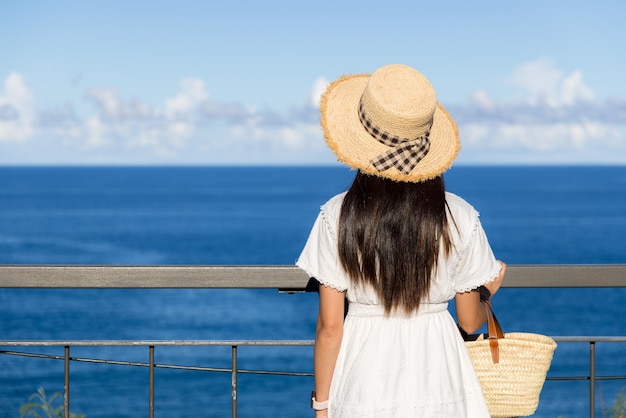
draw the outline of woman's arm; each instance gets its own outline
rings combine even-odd
[[[485,309],[480,302],[480,293],[473,291],[471,292],[457,293],[455,297],[455,301],[457,320],[459,325],[466,333],[471,334],[480,328],[486,322],[486,313]],[[492,297],[499,289],[502,283],[506,270],[506,264],[500,261],[501,268],[497,277],[491,282],[484,285],[490,292]]]
[[[320,285],[319,290],[319,299],[320,297],[314,352],[314,367],[316,399],[319,403],[328,400],[330,385],[342,338],[343,332],[345,293],[324,285]],[[327,417],[327,410],[316,412],[316,417]]]

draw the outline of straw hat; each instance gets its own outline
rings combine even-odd
[[[438,176],[449,168],[460,150],[459,134],[455,122],[437,101],[435,92],[429,81],[419,71],[404,65],[388,65],[377,70],[371,75],[351,75],[342,77],[330,84],[321,100],[321,120],[326,142],[341,162],[366,173],[398,181],[421,182]]]

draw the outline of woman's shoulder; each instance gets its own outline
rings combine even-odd
[[[457,208],[460,210],[475,211],[474,207],[468,202],[463,198],[451,192],[446,192],[446,200],[449,206]]]
[[[464,224],[468,224],[472,225],[479,216],[478,212],[471,204],[461,197],[455,194],[450,192],[446,192],[446,201],[450,211],[454,219],[457,224],[460,222]]]
[[[321,220],[325,223],[327,228],[334,234],[338,226],[338,222],[340,215],[342,205],[346,192],[335,195],[331,198],[325,203],[320,207],[319,218]]]
[[[345,196],[347,192],[343,192],[334,196],[321,206],[321,210],[324,212],[336,214],[340,212],[343,201]]]

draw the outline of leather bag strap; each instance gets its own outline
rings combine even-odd
[[[487,315],[488,329],[488,338],[490,346],[492,357],[493,363],[495,364],[499,363],[499,352],[498,339],[504,338],[504,334],[496,317],[492,306],[490,300],[482,301],[485,307]]]

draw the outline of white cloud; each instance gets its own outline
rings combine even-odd
[[[146,120],[152,118],[158,117],[158,110],[149,105],[144,103],[137,99],[125,101],[119,97],[116,91],[108,89],[98,89],[94,88],[89,90],[85,93],[85,99],[93,104],[101,117],[105,120],[116,123],[135,120]]]
[[[525,101],[530,104],[542,104],[556,107],[573,105],[580,102],[594,101],[594,93],[584,82],[582,73],[576,70],[567,76],[560,70],[552,60],[545,58],[541,58],[531,62],[523,64],[514,70],[513,75],[507,79],[508,83],[519,89]]]
[[[85,98],[96,107],[97,115],[89,119],[90,123],[86,128],[92,139],[85,145],[96,147],[116,147],[137,152],[152,152],[159,158],[165,156],[175,158],[177,148],[183,147],[186,140],[196,131],[201,107],[205,105],[209,95],[201,79],[187,78],[180,81],[179,91],[174,97],[166,99],[161,106],[152,106],[138,99],[123,100],[115,91],[107,89],[92,89],[87,91]],[[94,128],[96,119],[98,122],[97,129]]]
[[[509,149],[519,146],[529,150],[542,152],[547,151],[582,149],[587,146],[600,146],[614,149],[623,145],[616,141],[626,130],[622,128],[615,128],[596,122],[581,123],[531,124],[468,124],[462,126],[462,133],[468,137],[464,145],[471,145],[477,148]]]
[[[205,81],[197,78],[181,79],[177,93],[157,103],[148,103],[139,98],[127,98],[113,89],[91,88],[84,93],[84,103],[65,103],[42,109],[37,108],[33,94],[20,74],[12,73],[6,79],[0,95],[0,144],[19,141],[36,149],[45,141],[57,153],[46,156],[48,163],[96,162],[101,163],[333,163],[335,159],[325,146],[319,124],[319,99],[329,82],[322,78],[316,79],[297,105],[283,113],[243,103],[223,103],[211,101]],[[541,59],[519,66],[506,81],[516,89],[516,94],[506,99],[494,99],[487,89],[476,90],[466,103],[447,106],[460,128],[463,145],[460,161],[485,163],[534,162],[626,162],[626,102],[625,98],[598,99],[580,71],[563,72],[550,60]],[[0,161],[8,161],[0,147]]]
[[[108,141],[106,140],[107,130],[106,126],[101,121],[98,117],[93,116],[88,118],[85,123],[85,132],[87,140],[86,146],[90,147],[101,147],[106,146]]]
[[[209,95],[205,87],[203,80],[192,78],[185,78],[180,83],[180,91],[178,95],[173,98],[166,100],[165,105],[165,116],[169,119],[173,119],[191,117],[190,112],[194,111],[197,107],[208,99]]]
[[[585,85],[580,71],[576,71],[564,79],[561,84],[560,97],[562,104],[567,105],[572,105],[580,101],[587,102],[585,101],[591,102],[594,98],[594,94],[590,87]]]
[[[515,69],[512,75],[507,81],[512,85],[518,87],[523,90],[525,97],[528,93],[532,99],[554,95],[555,93],[555,88],[563,77],[562,72],[555,67],[552,61],[544,58],[538,60],[520,65],[519,67]]]
[[[4,91],[0,91],[0,141],[16,141],[28,139],[36,133],[36,113],[34,109],[34,97],[32,93],[26,85],[22,76],[18,73],[10,73],[4,83]]]
[[[494,110],[496,105],[494,101],[490,96],[488,92],[484,90],[476,90],[471,94],[470,99],[471,104],[477,108],[482,110],[486,112],[490,112]]]
[[[325,91],[329,84],[329,81],[324,78],[318,78],[314,83],[310,96],[310,103],[312,107],[319,108],[321,97]]]
[[[562,71],[550,60],[543,58],[519,66],[506,81],[517,88],[517,94],[505,100],[494,100],[486,90],[478,90],[471,95],[467,105],[450,106],[451,112],[459,124],[464,150],[461,155],[464,161],[483,161],[484,154],[494,159],[494,152],[498,153],[498,162],[519,161],[521,151],[528,162],[550,160],[556,163],[561,162],[563,154],[582,163],[602,163],[604,159],[615,163],[616,159],[626,164],[626,101],[622,99],[598,100],[590,87],[585,84],[582,74],[578,69],[567,74]]]
[[[123,112],[121,108],[122,107],[120,101],[114,91],[101,89],[92,89],[86,93],[86,97],[92,100],[101,110],[104,114],[110,118],[115,119],[119,117]]]

